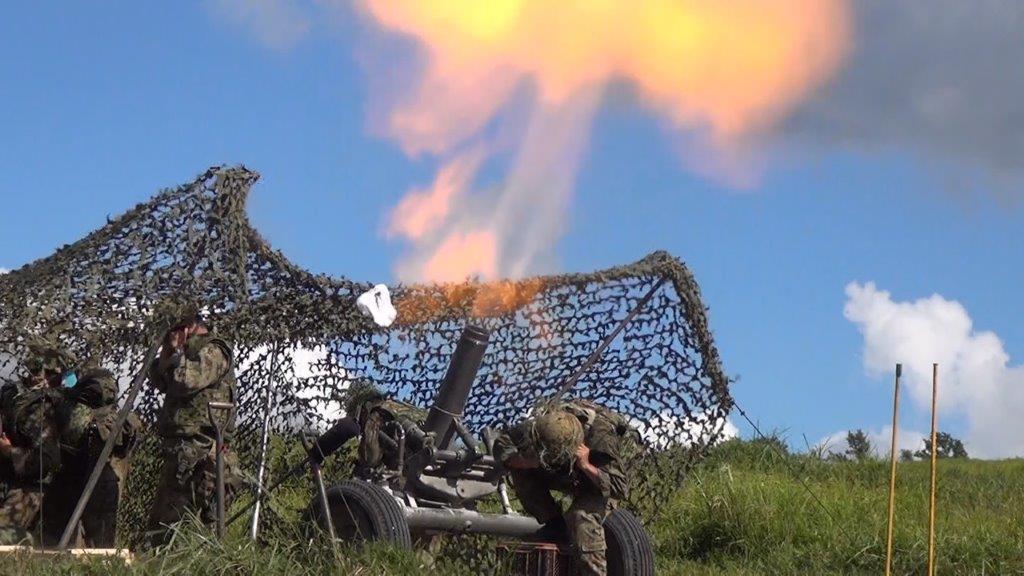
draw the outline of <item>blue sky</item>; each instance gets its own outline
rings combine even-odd
[[[1015,172],[992,185],[984,157],[905,137],[870,141],[814,137],[814,114],[800,114],[758,185],[740,192],[688,172],[657,121],[622,91],[605,98],[581,159],[566,230],[554,250],[561,270],[590,270],[636,260],[654,249],[665,249],[686,261],[700,282],[727,372],[740,378],[733,391],[738,401],[764,428],[785,430],[796,446],[851,427],[879,429],[890,421],[890,384],[865,371],[864,337],[844,314],[848,282],[873,282],[901,303],[936,295],[961,304],[978,329],[996,333],[1013,367],[1024,354],[1024,307],[1019,288],[1024,282],[1024,219]],[[250,218],[273,245],[310,270],[374,281],[390,281],[403,246],[381,234],[386,215],[410,187],[429,185],[437,165],[428,157],[409,159],[394,142],[371,135],[367,127],[367,80],[357,60],[360,23],[344,9],[288,47],[269,46],[250,30],[204,4],[111,3],[100,7],[42,2],[10,5],[0,23],[0,180],[0,267],[16,268],[73,241],[162,188],[187,181],[211,164],[243,163],[263,174],[249,204]],[[928,415],[918,404],[908,403],[903,415],[907,429],[927,430]],[[951,410],[944,419],[955,433],[968,434],[970,414]]]

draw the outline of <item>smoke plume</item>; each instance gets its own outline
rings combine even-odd
[[[861,153],[898,153],[918,162],[932,176],[963,191],[983,191],[1018,200],[1024,190],[1024,112],[1020,104],[1024,96],[1024,74],[1020,64],[1024,54],[1024,4],[1014,0],[979,0],[971,3],[954,0],[860,0],[849,4],[858,39],[841,73],[799,107],[781,126],[781,134],[816,151],[852,150]]]
[[[467,275],[515,277],[542,267],[563,230],[578,167],[605,88],[612,82],[626,82],[640,102],[674,131],[700,134],[697,154],[703,167],[713,166],[717,177],[741,183],[746,177],[740,152],[746,139],[769,129],[834,72],[847,51],[848,35],[845,5],[841,0],[799,0],[783,3],[762,0],[606,1],[602,2],[509,0],[482,3],[471,0],[443,0],[435,2],[368,0],[361,7],[366,20],[377,33],[366,58],[373,91],[372,127],[397,142],[410,157],[428,155],[441,165],[431,187],[413,189],[389,215],[385,235],[406,240],[411,249],[396,271],[402,279],[461,280]],[[496,174],[489,185],[480,185],[481,173]],[[397,37],[403,42],[397,49],[387,43]]]

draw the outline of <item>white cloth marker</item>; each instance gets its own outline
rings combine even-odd
[[[373,288],[359,296],[356,302],[359,310],[373,319],[376,324],[382,327],[388,327],[393,323],[397,316],[397,311],[393,306],[391,300],[390,293],[386,285],[382,284],[377,284]]]

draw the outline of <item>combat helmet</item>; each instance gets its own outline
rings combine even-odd
[[[531,434],[538,458],[542,466],[549,470],[562,470],[573,465],[576,449],[584,442],[584,432],[582,424],[576,416],[557,405],[545,406],[533,419],[530,429]]]
[[[79,372],[77,382],[70,392],[72,397],[75,401],[91,408],[98,408],[116,403],[118,394],[118,385],[115,375],[107,369],[92,367]]]
[[[352,379],[348,389],[343,393],[345,414],[353,418],[358,422],[362,423],[366,413],[375,405],[388,398],[381,390],[367,380],[360,378]]]
[[[32,336],[26,338],[26,346],[29,351],[24,366],[34,375],[42,370],[53,373],[62,374],[74,368],[76,360],[73,354],[55,342],[42,336]]]
[[[170,330],[183,327],[201,318],[202,312],[198,303],[187,297],[179,295],[172,295],[159,302],[153,309],[153,319],[157,324],[165,327]]]

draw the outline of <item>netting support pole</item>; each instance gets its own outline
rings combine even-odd
[[[257,474],[257,482],[254,507],[250,530],[250,537],[254,542],[258,535],[263,493],[263,489],[269,440],[270,417],[273,406],[273,401],[275,389],[275,381],[279,351],[275,345],[271,363],[270,380],[266,393],[264,405],[264,415],[261,442],[259,467]]]
[[[156,356],[161,347],[163,338],[159,337],[148,350],[142,362],[142,366],[131,384],[127,397],[118,412],[117,417],[101,452],[58,544],[58,549],[62,550],[66,549],[71,539],[89,501],[101,474],[108,461],[123,426],[133,408],[137,397],[145,381],[148,368]]]
[[[886,576],[891,576],[893,547],[895,494],[897,463],[897,442],[899,398],[900,383],[902,372],[902,364],[896,364],[892,427],[891,448],[891,470],[889,492],[887,537]]]
[[[583,364],[559,389],[551,398],[557,400],[576,385],[582,377],[599,359],[616,338],[626,327],[643,309],[667,280],[663,275],[658,281],[641,299],[636,306],[601,343],[598,347],[587,359]]]

